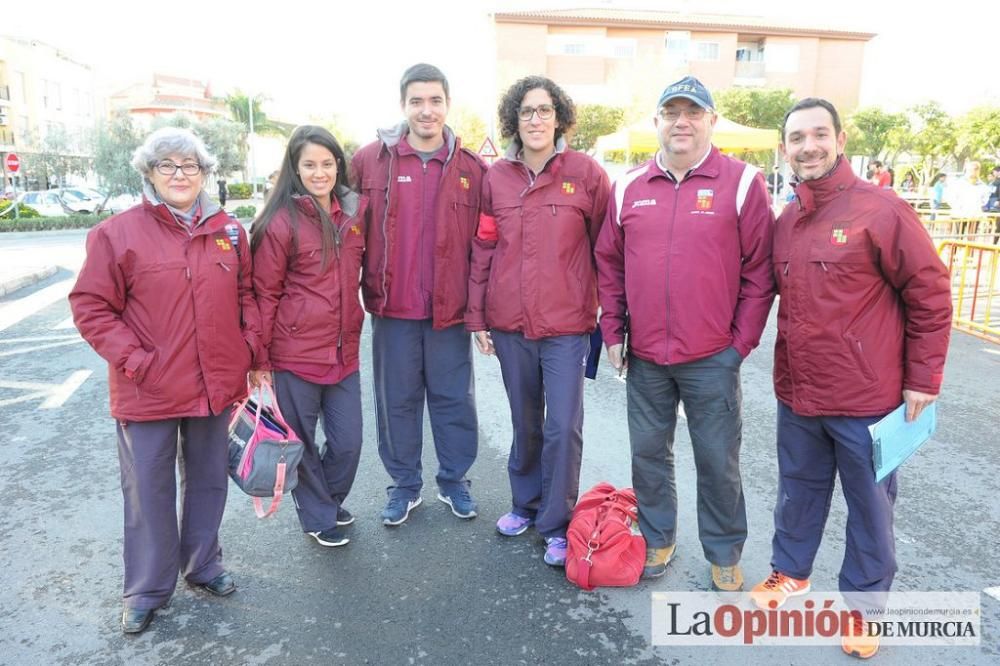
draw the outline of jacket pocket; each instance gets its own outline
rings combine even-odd
[[[845,332],[844,338],[849,345],[856,364],[865,378],[872,383],[877,382],[878,378],[866,355],[860,338],[849,332]]]

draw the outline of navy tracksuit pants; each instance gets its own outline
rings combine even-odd
[[[508,465],[513,514],[534,519],[537,532],[545,537],[564,537],[578,495],[583,441],[583,382],[590,345],[589,334],[559,336],[529,341],[521,333],[491,332],[511,410],[513,439]]]
[[[372,316],[372,343],[374,386],[379,455],[393,483],[388,488],[389,496],[413,499],[419,496],[422,486],[423,413],[426,400],[439,466],[436,481],[442,492],[449,492],[469,483],[465,476],[475,460],[478,447],[478,429],[470,333],[461,324],[441,330],[434,330],[431,320],[410,320]]]
[[[304,443],[304,454],[298,469],[298,483],[292,494],[303,532],[320,532],[336,527],[338,510],[351,489],[358,469],[362,445],[362,416],[359,372],[353,373],[338,383],[329,385],[315,384],[286,371],[275,371],[274,376],[275,391],[280,409],[288,424]],[[322,456],[316,443],[316,426],[321,419],[326,441]]]
[[[225,507],[228,488],[228,425],[232,410],[228,408],[218,415],[147,421],[117,422],[117,432],[124,510],[124,603],[128,608],[153,609],[165,605],[173,594],[179,572],[192,584],[207,583],[223,572],[222,553],[218,534]],[[180,472],[180,522],[177,513],[177,467]]]
[[[896,564],[893,528],[893,512],[897,489],[895,472],[879,483],[875,482],[872,458],[872,441],[868,427],[882,417],[855,417],[833,416],[807,417],[795,414],[789,406],[779,401],[777,416],[777,446],[779,469],[778,497],[774,512],[775,526],[773,545],[772,568],[797,580],[810,577],[829,511],[835,480],[838,472],[848,509],[845,555],[839,577],[839,589],[844,592],[884,592],[890,589],[897,568]]]

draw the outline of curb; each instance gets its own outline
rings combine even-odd
[[[57,267],[53,265],[48,266],[23,268],[6,277],[0,277],[0,298],[4,297],[22,288],[32,285],[53,275],[58,271]]]

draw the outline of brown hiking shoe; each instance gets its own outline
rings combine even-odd
[[[735,592],[743,589],[744,579],[741,568],[738,564],[731,566],[719,566],[714,564],[711,566],[712,578],[712,586],[714,590],[726,592]]]
[[[646,548],[646,558],[642,575],[643,578],[656,578],[663,575],[675,552],[676,544],[661,548]]]

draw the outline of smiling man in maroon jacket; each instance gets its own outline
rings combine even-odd
[[[835,107],[826,100],[806,97],[787,112],[782,130],[782,150],[796,177],[795,200],[785,208],[776,224],[773,259],[780,300],[774,363],[774,387],[778,399],[777,436],[779,482],[772,547],[772,574],[752,590],[753,600],[762,608],[781,606],[790,596],[808,593],[813,562],[822,537],[838,473],[848,507],[846,547],[838,585],[852,607],[883,605],[896,571],[893,528],[896,472],[876,484],[869,427],[904,402],[909,421],[935,400],[940,389],[950,333],[952,309],[949,277],[914,209],[893,193],[857,178],[843,154],[847,138]],[[842,640],[845,652],[864,659],[878,651],[878,638],[869,636],[860,616]]]
[[[475,153],[461,147],[460,140],[445,124],[450,102],[447,78],[436,66],[418,63],[405,71],[400,84],[400,102],[406,121],[395,127],[378,131],[378,140],[358,150],[351,163],[357,188],[369,198],[366,247],[362,279],[365,308],[373,315],[372,352],[379,454],[392,480],[388,503],[382,514],[383,523],[392,526],[406,522],[411,510],[421,504],[421,458],[425,396],[438,460],[438,496],[459,518],[470,519],[478,514],[465,474],[475,460],[478,444],[470,334],[464,327],[472,239],[478,223],[480,189],[485,166]]]
[[[755,168],[722,154],[710,143],[716,117],[710,92],[696,79],[688,76],[663,90],[655,119],[661,147],[654,159],[616,181],[596,249],[602,332],[614,367],[629,366],[627,404],[632,460],[632,479],[639,505],[639,524],[648,546],[644,576],[661,576],[674,554],[677,530],[677,502],[672,448],[679,404],[683,400],[698,474],[698,530],[703,551],[711,566],[713,588],[729,591],[742,589],[743,577],[738,564],[747,535],[747,521],[739,465],[742,426],[741,413],[740,364],[759,341],[774,296],[771,253],[773,218],[763,177]],[[626,359],[623,355],[626,329],[630,338]]]

